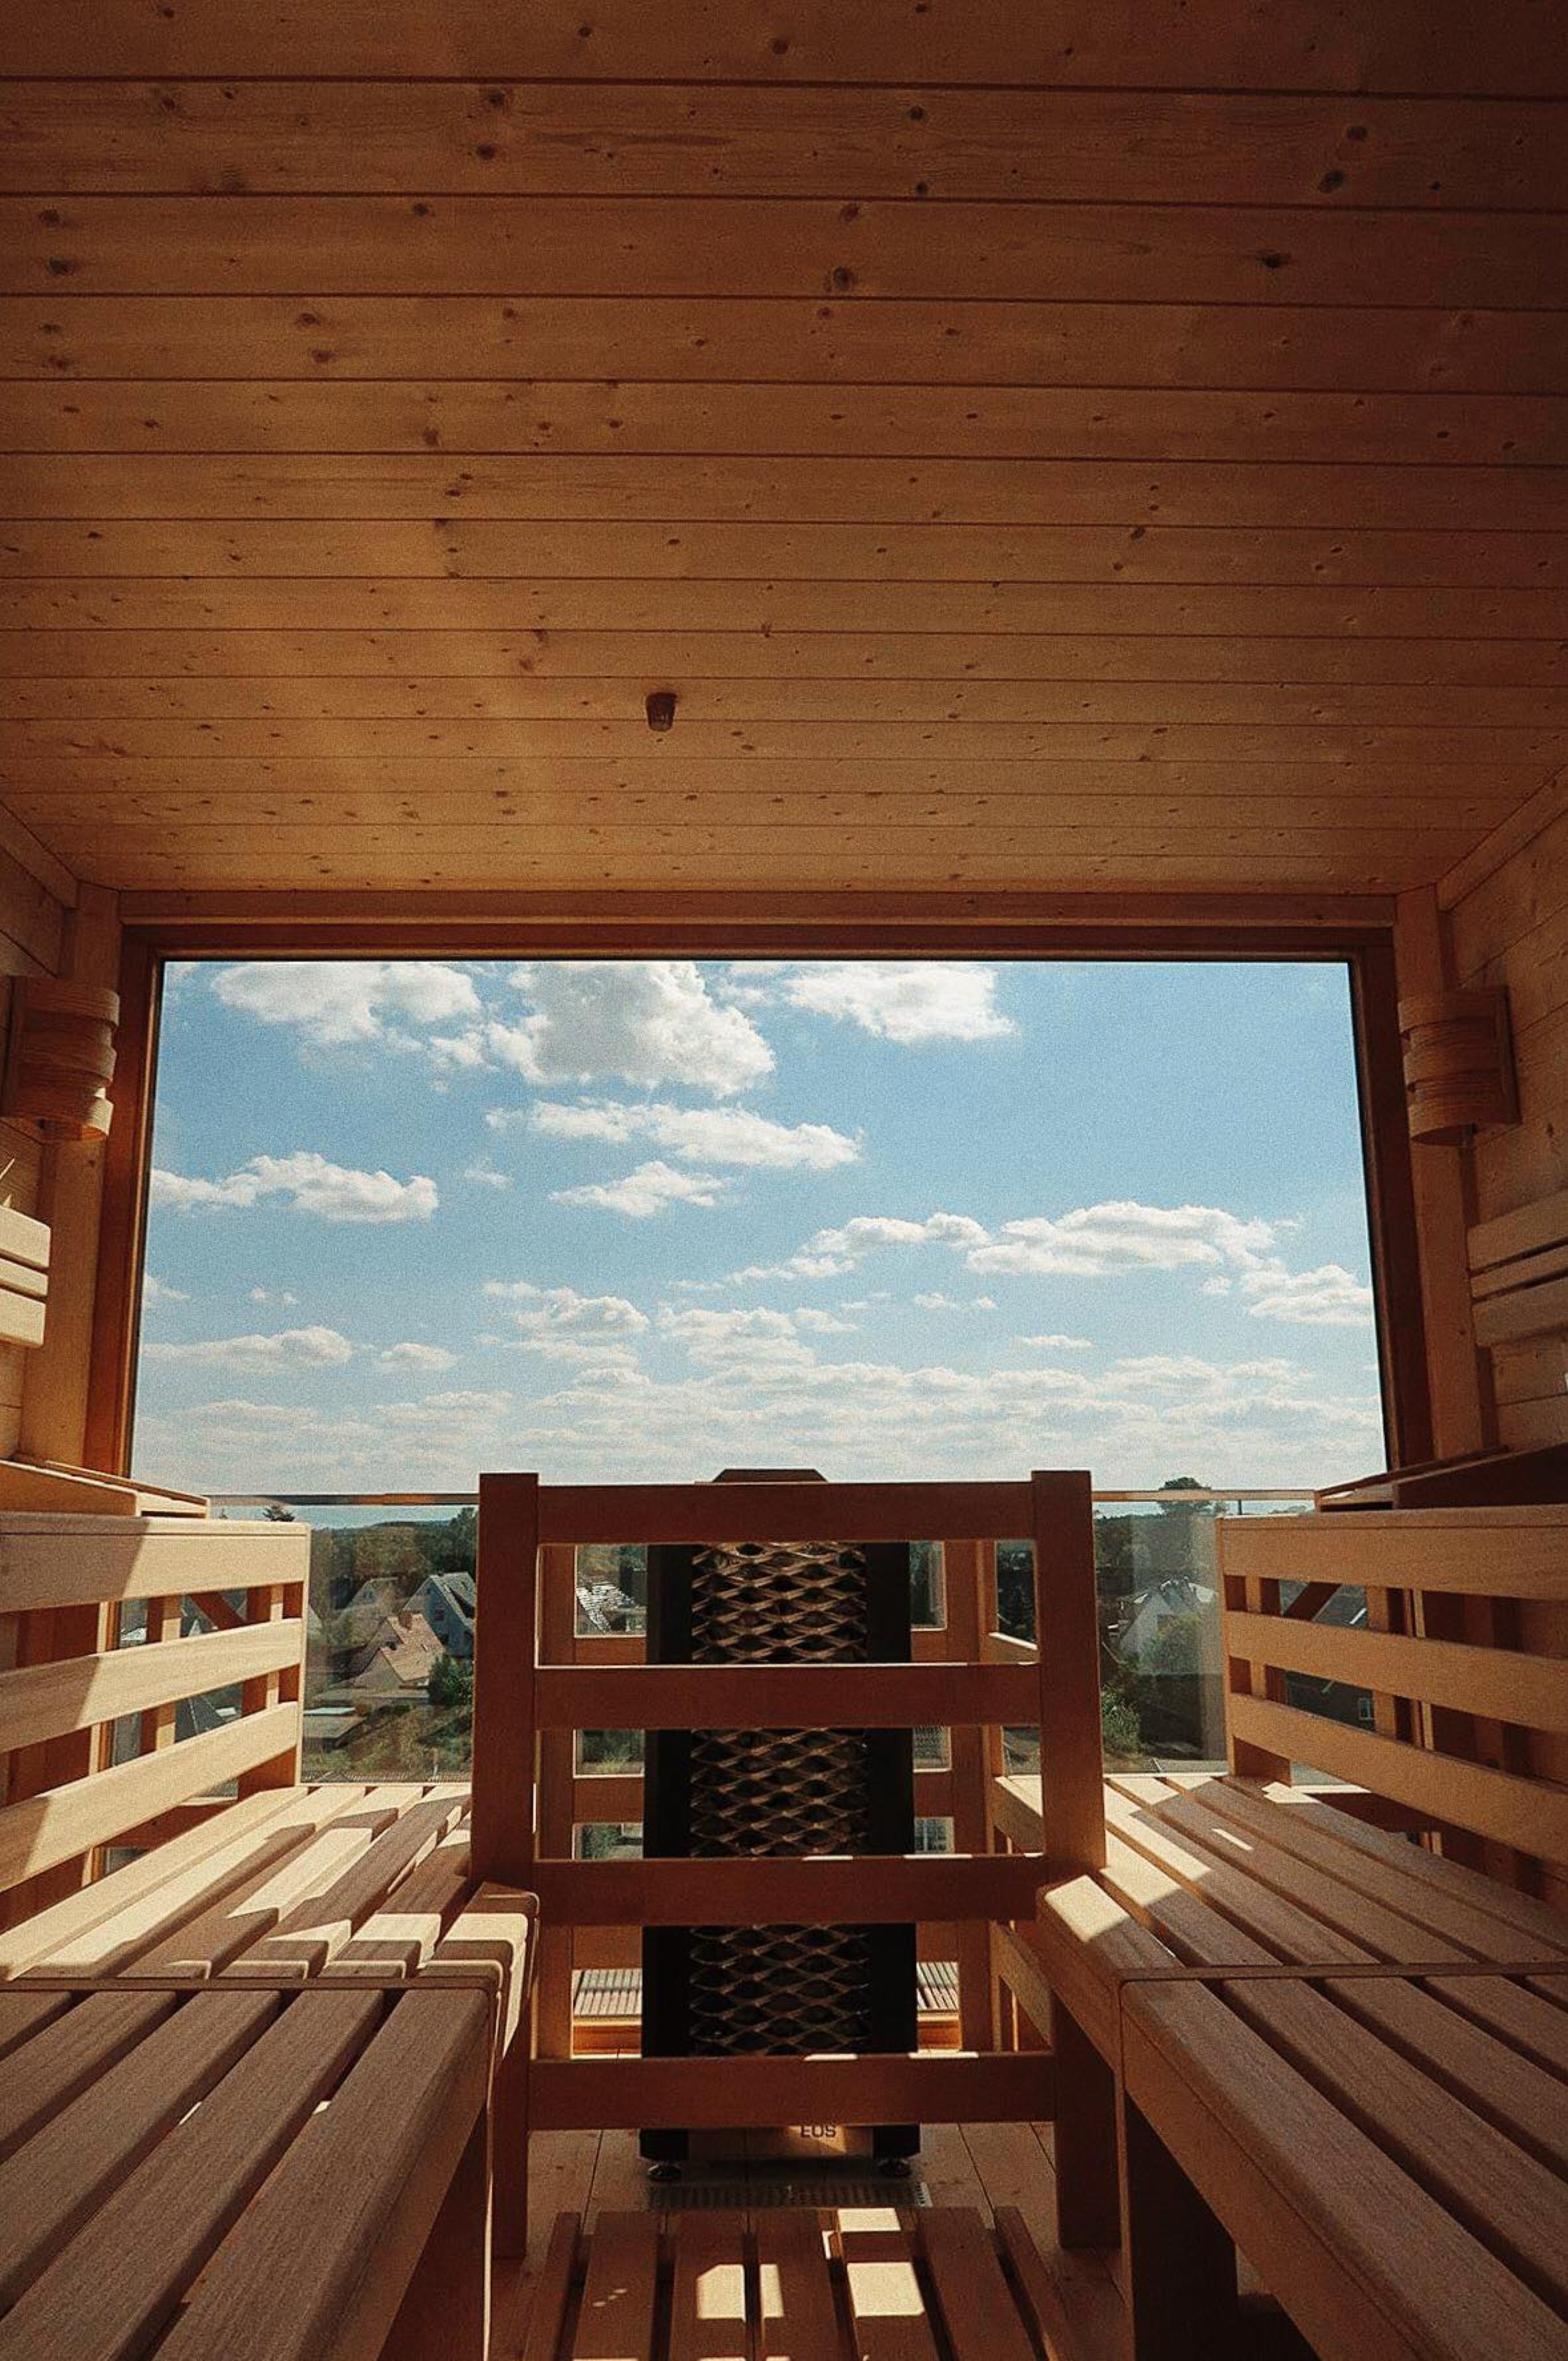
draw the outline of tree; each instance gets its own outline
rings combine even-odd
[[[459,1662],[444,1651],[435,1661],[432,1668],[428,1684],[428,1694],[431,1706],[445,1710],[455,1711],[473,1708],[473,1669],[471,1664]]]

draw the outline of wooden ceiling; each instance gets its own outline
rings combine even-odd
[[[123,886],[1094,886],[1389,890],[1434,879],[1568,763],[1568,11],[1545,0],[16,0],[0,58],[0,796],[80,876]],[[652,689],[678,692],[674,731],[652,736],[642,705]]]

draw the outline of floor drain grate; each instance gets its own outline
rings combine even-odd
[[[904,2210],[929,2206],[930,2198],[922,2181],[916,2177],[820,2173],[806,2175],[781,2172],[747,2178],[695,2175],[671,2183],[649,2183],[646,2201],[652,2210],[756,2210],[763,2208],[795,2207],[860,2210],[894,2208]]]

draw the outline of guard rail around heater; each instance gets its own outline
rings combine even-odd
[[[1100,1695],[1091,1488],[1087,1474],[1049,1472],[1015,1485],[819,1485],[542,1488],[532,1476],[487,1476],[480,1489],[473,1820],[476,1874],[511,1879],[537,1894],[544,1927],[1031,1920],[1041,1883],[1102,1862]],[[580,1728],[904,1728],[928,1725],[1038,1725],[1046,1800],[1041,1850],[1033,1853],[579,1861],[540,1856],[534,1828],[540,1736]],[[978,1662],[711,1666],[541,1664],[538,1646],[540,1549],[587,1542],[889,1541],[933,1533],[960,1541],[1029,1535],[1035,1546],[1037,1626],[1047,1643],[1030,1665]],[[531,2070],[531,2114],[540,2128],[621,2122],[650,2129],[722,2122],[1039,2119],[1050,2114],[1053,2071],[1049,2056],[1000,2058],[970,2052],[860,2059],[768,2059],[725,2075],[719,2097],[709,2059],[538,2059]]]

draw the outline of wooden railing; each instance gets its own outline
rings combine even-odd
[[[1223,1521],[1219,1530],[1233,1767],[1261,1779],[1288,1779],[1293,1763],[1359,1784],[1417,1814],[1532,1858],[1568,1863],[1568,1787],[1529,1773],[1530,1734],[1568,1735],[1568,1665],[1562,1657],[1430,1636],[1436,1600],[1486,1599],[1568,1607],[1568,1507],[1384,1511],[1355,1515]],[[1288,1701],[1289,1675],[1370,1693],[1372,1727],[1358,1727]],[[1523,1748],[1498,1744],[1499,1763],[1453,1747],[1452,1731],[1478,1722],[1523,1735]],[[1318,1619],[1342,1585],[1366,1590],[1365,1623],[1329,1623]],[[1284,1604],[1282,1585],[1305,1586]]]
[[[303,1527],[200,1519],[11,1513],[0,1516],[0,1914],[6,1924],[55,1898],[63,1880],[80,1883],[103,1847],[168,1834],[196,1800],[233,1782],[243,1795],[298,1779],[309,1532]],[[206,1731],[179,1736],[179,1704],[238,1686],[239,1710]],[[143,1637],[120,1645],[127,1608],[145,1601]],[[181,1632],[188,1600],[199,1601],[208,1630]],[[136,1719],[134,1752],[113,1745],[115,1727]]]
[[[1087,1475],[1038,1474],[1025,1485],[970,1485],[541,1488],[533,1477],[496,1475],[481,1480],[473,1817],[475,1872],[536,1891],[543,1930],[532,2114],[540,2127],[620,2122],[641,2126],[1040,2116],[1050,2110],[1050,2062],[987,2057],[990,1922],[1031,1918],[1041,1881],[1096,1865],[1102,1857],[1099,1678],[1091,1493]],[[837,1923],[914,1920],[952,1928],[960,1969],[970,1968],[960,2031],[966,2053],[865,2061],[773,2059],[718,2074],[711,2059],[572,2059],[569,1983],[581,1930],[658,1924]],[[584,1728],[932,1726],[953,1731],[948,1784],[957,1839],[978,1848],[946,1854],[829,1859],[572,1861],[568,1854],[578,1800],[632,1784],[576,1776],[571,1733]],[[641,1643],[577,1638],[569,1555],[580,1543],[894,1540],[944,1536],[948,1571],[947,1631],[923,1633],[916,1662],[869,1665],[690,1666],[625,1662]],[[1001,1854],[985,1850],[986,1728],[1038,1726],[1047,1802],[1041,1851]],[[993,1537],[1034,1539],[1037,1625],[1048,1641],[1036,1663],[988,1663],[976,1572]]]

